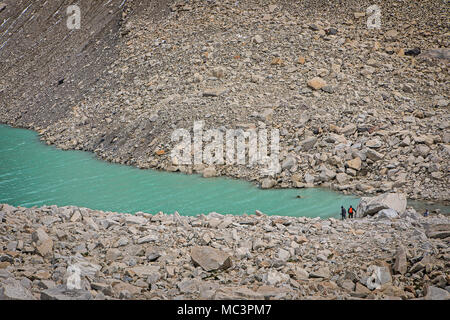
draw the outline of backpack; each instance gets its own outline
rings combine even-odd
[[[349,208],[348,213],[351,214],[353,213],[353,208]]]

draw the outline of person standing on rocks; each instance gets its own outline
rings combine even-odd
[[[350,208],[348,210],[348,215],[350,219],[352,219],[354,214],[354,210],[351,205]]]
[[[427,208],[424,214],[423,213],[424,217],[428,217],[429,213],[429,211]]]
[[[346,219],[346,210],[342,205],[341,207],[341,214],[342,220]]]

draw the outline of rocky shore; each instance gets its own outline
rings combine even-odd
[[[439,214],[423,217],[410,208],[394,218],[381,213],[344,221],[332,219],[274,216],[267,216],[257,210],[254,215],[231,216],[214,213],[195,216],[182,216],[178,214],[144,213],[129,214],[98,211],[84,208],[47,206],[39,208],[17,208],[3,203],[0,207],[0,299],[93,299],[97,300],[130,299],[450,299],[450,218]],[[374,208],[373,203],[366,203],[368,207]]]
[[[8,56],[7,51],[21,49],[6,47],[0,54],[7,63],[0,66],[4,74],[0,84],[0,122],[35,129],[46,142],[63,149],[76,149],[94,152],[102,159],[138,167],[190,173],[195,172],[208,176],[226,175],[255,182],[265,188],[325,186],[349,194],[371,195],[387,192],[405,192],[410,199],[447,202],[450,198],[449,171],[450,166],[449,97],[448,7],[441,0],[416,2],[391,0],[381,4],[381,29],[367,29],[367,1],[350,0],[338,7],[330,1],[328,5],[314,1],[271,2],[226,0],[222,1],[169,1],[157,6],[162,12],[156,19],[154,10],[138,8],[133,0],[117,12],[119,22],[105,35],[95,33],[98,50],[89,50],[92,60],[70,63],[71,56],[89,57],[77,37],[90,37],[85,31],[70,34],[73,54],[55,54],[60,64],[72,68],[60,70],[64,77],[63,83],[56,76],[48,81],[59,85],[45,87],[45,74],[29,73],[24,75],[8,65],[22,65],[16,58],[28,54],[27,50]],[[281,172],[273,178],[262,175],[260,166],[232,165],[176,165],[169,155],[175,144],[170,139],[172,131],[182,128],[192,131],[193,122],[205,120],[205,129],[279,129]],[[114,1],[108,5],[115,13],[121,1]],[[98,8],[81,8],[93,16]],[[32,82],[20,92],[17,84]],[[60,41],[48,45],[58,52]],[[59,25],[58,35],[64,36],[67,31]],[[89,26],[96,30],[110,30],[97,25]],[[46,95],[33,91],[45,89]]]

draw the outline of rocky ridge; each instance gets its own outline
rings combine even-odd
[[[350,220],[327,219],[299,217],[267,216],[258,211],[253,215],[232,216],[212,213],[193,216],[169,215],[161,212],[154,214],[139,212],[134,215],[93,210],[84,208],[47,206],[39,208],[13,207],[4,203],[0,208],[0,299],[41,299],[45,300],[84,299],[108,300],[119,299],[450,299],[450,250],[450,218],[439,214],[424,218],[409,207],[400,217],[394,219],[381,215]],[[80,288],[71,288],[73,277],[73,270],[79,270]]]

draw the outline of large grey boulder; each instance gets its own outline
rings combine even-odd
[[[262,276],[262,281],[268,285],[273,286],[277,285],[279,283],[286,283],[288,282],[290,278],[289,275],[276,271],[270,271]]]
[[[399,216],[397,212],[393,209],[383,209],[378,212],[377,217],[379,219],[392,219],[399,218]]]
[[[449,238],[450,236],[450,224],[436,224],[432,225],[426,225],[426,234],[428,238],[443,239]]]
[[[211,271],[220,269],[224,270],[232,266],[231,256],[223,251],[211,247],[205,246],[198,246],[191,249],[191,257],[194,264],[200,266],[206,271]]]
[[[23,286],[20,281],[13,279],[8,279],[1,283],[0,284],[0,300],[36,300],[30,291]]]
[[[407,200],[405,194],[401,193],[386,193],[375,197],[362,197],[360,202],[358,205],[356,213],[356,217],[364,217],[368,215],[372,216],[373,215],[384,209],[392,209],[396,211],[400,215],[404,213],[406,209]]]
[[[424,298],[426,300],[450,300],[450,293],[446,290],[433,286],[429,286],[426,291],[428,292]]]

